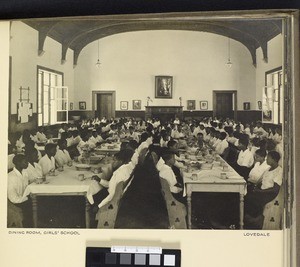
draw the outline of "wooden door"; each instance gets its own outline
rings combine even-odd
[[[100,118],[105,117],[110,119],[111,118],[113,117],[113,106],[112,101],[113,103],[113,98],[111,93],[106,93],[102,94],[97,94],[97,98],[96,115]]]
[[[236,91],[228,91],[230,92],[222,91],[218,92],[214,91],[214,116],[225,118],[236,119]]]

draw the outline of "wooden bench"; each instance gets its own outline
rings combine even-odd
[[[116,187],[115,193],[113,197],[110,202],[109,202],[100,208],[99,209],[96,215],[96,220],[98,220],[98,223],[97,228],[100,228],[113,229],[115,225],[118,210],[120,201],[122,197],[125,186],[125,182],[119,182]]]
[[[121,199],[123,195],[125,189],[127,189],[131,182],[134,177],[134,170],[131,175],[126,181],[122,181],[117,184],[114,196],[113,197],[110,201],[99,209],[96,215],[95,219],[98,220],[97,228],[113,229],[115,226],[116,219]]]
[[[187,228],[186,219],[187,212],[186,207],[184,204],[176,200],[173,196],[170,190],[169,184],[168,183],[165,179],[161,178],[160,177],[161,188],[163,197],[164,197],[168,213],[169,223],[169,228],[172,229],[185,229]]]
[[[263,214],[264,218],[263,227],[262,229],[267,230],[278,230],[282,228],[282,222],[284,203],[284,191],[283,186],[281,186],[278,194],[275,199],[265,205],[264,211]]]

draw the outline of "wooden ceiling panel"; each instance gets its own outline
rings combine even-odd
[[[48,36],[62,44],[62,63],[65,59],[66,53],[68,49],[74,50],[74,65],[77,64],[79,54],[85,46],[94,41],[112,35],[127,32],[151,30],[181,30],[207,32],[225,36],[235,40],[243,44],[250,51],[254,66],[256,63],[256,49],[260,47],[263,51],[264,59],[267,60],[267,42],[276,36],[281,33],[281,19],[229,19],[202,19],[192,18],[188,19],[184,18],[167,17],[150,17],[134,19],[125,19],[121,18],[105,19],[105,17],[76,18],[58,19],[44,19],[26,20],[23,22],[35,29],[39,32],[39,52],[43,51],[44,40]]]

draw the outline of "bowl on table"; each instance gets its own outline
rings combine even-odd
[[[42,177],[39,177],[35,178],[35,183],[38,184],[42,184],[43,183],[45,179]]]
[[[76,170],[80,171],[89,170],[90,170],[91,166],[87,164],[76,164],[75,166]]]
[[[201,165],[201,169],[204,170],[211,170],[213,166],[213,164],[211,163],[202,163]]]

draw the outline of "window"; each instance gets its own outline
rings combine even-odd
[[[263,121],[276,124],[279,124],[283,122],[283,81],[282,83],[283,75],[282,68],[280,67],[267,72],[266,73],[265,81],[265,85],[263,92]]]
[[[38,126],[50,125],[58,123],[67,122],[68,114],[68,88],[63,85],[63,73],[48,69],[40,67],[38,67],[38,97],[37,95],[38,105],[37,109],[38,117]]]

